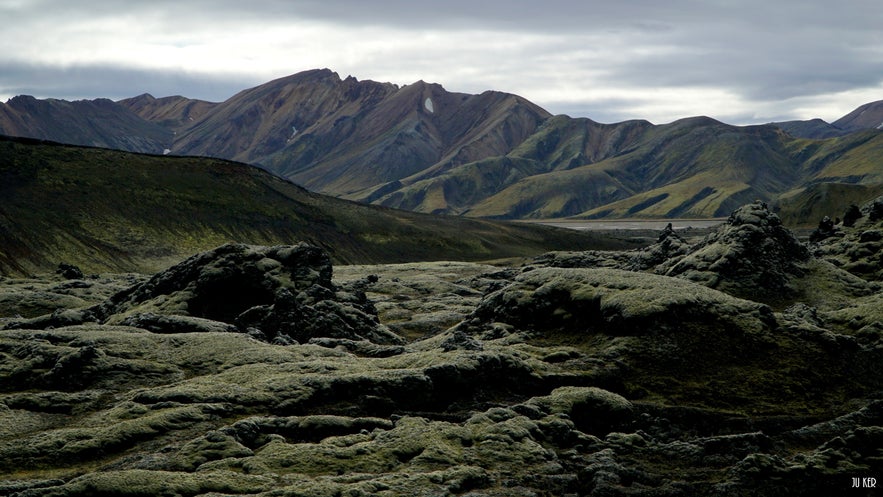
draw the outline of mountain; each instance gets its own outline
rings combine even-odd
[[[609,125],[557,116],[544,123],[533,136],[506,156],[463,165],[438,176],[418,180],[374,201],[387,206],[426,211],[445,212],[441,205],[468,216],[502,218],[605,217],[724,217],[741,204],[760,198],[789,210],[788,200],[799,192],[818,184],[864,185],[871,196],[883,190],[883,169],[874,158],[883,156],[883,133],[868,131],[825,141],[792,138],[774,125],[735,127],[704,117],[690,118],[659,126],[639,121]],[[823,214],[840,215],[854,198],[844,204],[835,202],[836,196],[826,205],[832,209]],[[800,217],[798,208],[788,218],[792,223],[816,223],[820,217]],[[856,199],[859,203],[871,197]]]
[[[190,99],[180,96],[163,97],[158,99],[149,94],[143,94],[135,97],[119,101],[119,104],[146,120],[172,130],[174,134],[180,130],[187,127],[196,121],[202,119],[205,114],[218,105],[218,104],[201,100]]]
[[[108,99],[84,100],[71,102],[54,99],[41,100],[28,96],[16,96],[0,106],[0,134],[40,139],[66,143],[159,154],[172,145],[174,136],[173,131],[159,123],[152,122]]]
[[[876,101],[861,106],[833,123],[833,125],[846,130],[851,131],[866,129],[883,129],[883,101]]]
[[[788,204],[806,192],[810,199],[820,191],[819,183],[859,186],[863,188],[833,187],[828,191],[876,192],[882,184],[880,167],[872,154],[883,112],[883,102],[867,104],[832,124],[820,120],[784,122],[760,126],[733,126],[704,117],[693,117],[658,126],[639,120],[604,125],[585,118],[554,116],[518,95],[492,91],[476,95],[448,92],[442,86],[421,81],[405,86],[341,77],[328,69],[317,69],[282,78],[242,91],[224,102],[212,103],[178,96],[158,98],[146,94],[120,101],[68,102],[17,97],[4,106],[0,133],[150,153],[218,157],[254,164],[311,190],[350,200],[425,213],[508,219],[636,217],[721,217],[744,202],[760,199],[776,205],[797,224],[815,224],[809,209]],[[836,194],[829,204],[832,216],[842,212],[852,200],[837,201]]]
[[[80,266],[84,271],[155,271],[192,253],[230,241],[267,245],[309,241],[327,250],[336,262],[370,263],[449,259],[482,260],[533,255],[552,249],[620,248],[625,244],[582,232],[524,224],[509,224],[457,217],[430,216],[355,203],[309,192],[288,181],[251,166],[220,159],[159,156],[55,144],[26,139],[0,138],[0,269],[0,275],[25,274],[55,269],[61,261]]]
[[[880,159],[883,155],[883,133],[873,130],[855,132],[836,139],[824,140],[795,140],[788,143],[788,153],[800,164],[802,181],[792,189],[781,193],[774,201],[783,220],[792,225],[816,222],[826,215],[831,217],[842,216],[849,204],[860,205],[871,199],[883,194],[883,170]]]
[[[367,81],[361,82],[351,77],[342,80],[330,70],[317,70],[283,78],[240,93],[223,104],[208,118],[180,135],[175,153],[218,155],[258,164],[312,190],[353,199],[365,199],[365,191],[428,170],[436,170],[504,153],[523,141],[550,115],[539,107],[517,96],[496,92],[471,95],[446,92],[440,85],[418,82],[404,87]]]
[[[802,138],[821,139],[836,137],[845,135],[850,132],[840,128],[821,119],[816,118],[809,120],[801,120],[771,123],[794,137]]]
[[[861,106],[832,123],[819,119],[800,121],[792,121],[772,123],[795,137],[821,139],[842,136],[853,132],[870,129],[883,129],[883,101],[875,101]]]

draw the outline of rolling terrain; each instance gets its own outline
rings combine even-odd
[[[116,102],[105,100],[69,102],[18,97],[0,105],[0,133],[148,153],[225,158],[257,165],[310,190],[350,200],[425,213],[508,219],[649,217],[725,217],[734,208],[755,198],[770,202],[791,222],[807,225],[818,222],[817,213],[836,214],[883,191],[883,166],[877,161],[883,105],[872,101],[831,124],[820,120],[783,122],[757,126],[733,126],[701,116],[659,125],[640,120],[609,124],[551,114],[518,95],[489,91],[476,95],[446,91],[442,86],[421,81],[405,86],[341,77],[324,68],[302,72],[242,91],[224,102],[212,103],[179,96],[158,98],[146,94]],[[807,209],[808,199],[819,199],[825,192],[850,192],[842,197],[833,194],[817,209]]]
[[[252,166],[219,159],[158,156],[40,142],[35,140],[2,138],[0,146],[0,275],[27,274],[54,269],[61,262],[78,265],[87,271],[153,271],[174,263],[193,252],[231,241],[274,245],[306,240],[325,248],[336,262],[371,263],[445,259],[478,260],[535,255],[549,249],[612,248],[624,243],[570,230],[451,217],[430,216],[351,202],[316,194]]]
[[[11,497],[278,496],[364,496],[467,495],[473,497],[595,495],[627,497],[874,495],[874,489],[855,488],[855,475],[878,475],[883,454],[883,301],[880,251],[883,244],[883,199],[862,205],[852,222],[812,245],[802,244],[761,201],[745,205],[696,243],[687,243],[675,230],[665,230],[654,244],[639,250],[554,252],[511,266],[449,261],[333,266],[327,252],[309,242],[273,247],[228,243],[196,254],[156,274],[48,275],[0,279],[0,492]]]

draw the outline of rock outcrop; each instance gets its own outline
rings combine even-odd
[[[669,259],[655,268],[656,273],[686,279],[742,297],[759,298],[794,293],[798,290],[792,286],[792,279],[802,276],[804,271],[801,265],[809,259],[809,251],[781,222],[779,218],[762,202],[755,202],[735,210],[724,225],[691,249],[687,254]]]
[[[883,196],[864,204],[857,213],[853,212],[850,217],[852,221],[849,226],[844,222],[841,232],[842,236],[818,240],[818,244],[814,246],[814,255],[829,261],[849,272],[866,279],[874,281],[883,281]]]
[[[363,292],[344,292],[332,283],[332,264],[327,254],[317,247],[304,243],[292,246],[265,247],[229,244],[195,255],[139,284],[113,295],[103,303],[84,310],[61,312],[7,325],[11,328],[68,326],[87,322],[138,327],[159,333],[241,331],[263,340],[283,343],[304,342],[320,337],[370,342],[387,345],[399,344],[401,339],[379,323],[375,309]]]

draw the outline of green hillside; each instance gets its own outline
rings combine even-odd
[[[193,253],[230,241],[258,244],[284,244],[306,239],[327,249],[338,263],[373,263],[423,260],[477,260],[530,255],[553,249],[583,249],[622,246],[617,242],[570,230],[451,217],[437,217],[359,204],[315,194],[252,166],[216,159],[143,155],[102,149],[59,145],[31,140],[0,138],[0,274],[20,274],[53,269],[60,261],[79,265],[86,271],[154,271]]]
[[[650,128],[634,124],[631,132],[614,133],[600,125],[577,127],[574,120],[554,118],[533,137],[506,157],[461,165],[438,176],[411,184],[386,195],[384,204],[408,209],[454,212],[476,217],[536,219],[565,217],[590,218],[710,218],[726,216],[737,207],[758,198],[778,206],[792,224],[815,224],[823,215],[840,215],[850,203],[863,203],[883,189],[883,134],[873,130],[822,140],[796,139],[774,126],[732,126],[706,118],[692,118]],[[474,192],[464,201],[455,201],[463,196],[457,185],[466,185],[465,191]],[[604,150],[604,154],[589,156],[587,152]],[[820,190],[831,193],[820,197]],[[811,205],[824,197],[822,204]],[[490,176],[498,181],[485,181]]]

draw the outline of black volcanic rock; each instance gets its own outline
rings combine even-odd
[[[825,216],[819,223],[818,227],[810,234],[809,239],[810,242],[817,242],[838,235],[834,220],[827,216]]]
[[[196,318],[231,324],[260,338],[270,340],[279,338],[304,342],[317,337],[365,340],[383,344],[394,344],[401,340],[378,323],[375,311],[363,294],[356,295],[339,292],[332,282],[332,264],[327,254],[317,247],[304,243],[292,246],[264,247],[230,244],[194,256],[171,268],[156,275],[146,282],[114,296],[96,310],[103,322],[127,324],[144,321],[151,313]],[[176,326],[165,319],[166,326]],[[151,323],[162,322],[152,318]]]
[[[399,344],[401,339],[378,322],[375,309],[363,292],[350,293],[339,289],[332,283],[332,264],[326,252],[312,245],[301,243],[297,245],[269,247],[229,244],[195,255],[139,284],[118,293],[99,305],[86,309],[58,311],[46,316],[6,324],[8,328],[41,328],[73,325],[88,322],[134,326],[160,333],[241,331],[263,340],[282,343],[303,342],[320,337],[371,342],[386,345]]]
[[[58,274],[67,279],[83,279],[84,275],[81,269],[77,266],[65,263],[60,263],[56,272]]]
[[[842,230],[842,236],[819,240],[818,245],[814,247],[814,255],[823,258],[848,271],[863,278],[873,281],[883,281],[883,197],[879,197],[864,204],[858,212],[850,209],[852,222],[849,226],[844,223]]]
[[[702,327],[711,326],[758,334],[774,326],[773,314],[767,306],[739,299],[694,283],[656,275],[612,269],[538,268],[521,273],[511,284],[484,297],[472,316],[473,322],[507,324],[519,330],[530,330],[542,333],[548,330],[561,330],[578,334],[599,333],[612,336],[653,336],[690,329],[694,326]]]
[[[732,213],[725,224],[707,236],[687,254],[670,259],[656,267],[656,273],[687,279],[743,297],[782,294],[796,291],[790,285],[792,278],[803,275],[801,264],[809,260],[809,251],[781,222],[777,215],[770,211],[765,203],[758,201],[739,208]]]
[[[863,215],[859,207],[852,203],[847,209],[844,214],[843,221],[843,225],[847,227],[853,227],[855,224]]]
[[[631,270],[644,271],[655,267],[666,262],[671,259],[686,255],[692,248],[690,244],[674,230],[670,222],[662,231],[658,237],[655,243],[638,252],[632,259],[626,268]]]

